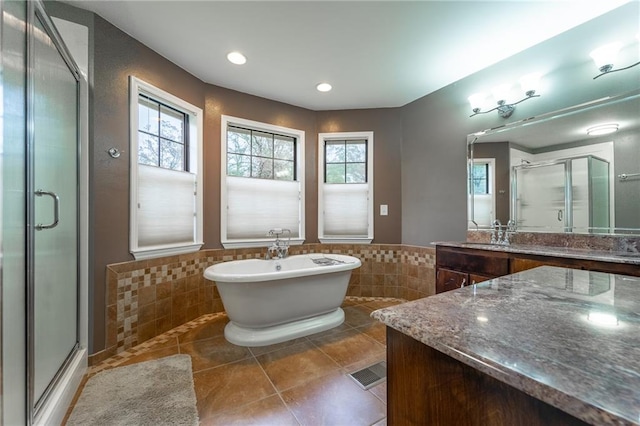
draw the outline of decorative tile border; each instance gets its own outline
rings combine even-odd
[[[256,258],[263,258],[264,248],[233,250],[203,250],[191,254],[141,261],[125,262],[107,266],[107,335],[106,350],[90,357],[94,364],[112,355],[117,355],[204,315],[223,312],[224,308],[214,283],[203,278],[205,268],[218,262]],[[329,253],[354,255],[362,260],[362,267],[353,271],[347,295],[354,297],[394,297],[411,300],[435,294],[435,249],[415,246],[377,244],[365,245],[307,244],[291,247],[290,254]]]

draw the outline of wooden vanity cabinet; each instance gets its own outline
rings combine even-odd
[[[478,283],[490,279],[509,274],[509,266],[508,257],[505,253],[479,250],[472,250],[457,248],[436,246],[436,293],[447,291]]]
[[[519,272],[541,266],[554,266],[602,272],[635,276],[640,276],[640,267],[632,264],[597,260],[575,259],[576,258],[546,256],[469,248],[442,246],[436,245],[436,293],[452,290],[501,276]]]

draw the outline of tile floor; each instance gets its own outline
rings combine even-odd
[[[362,390],[347,374],[386,359],[385,344],[385,326],[369,317],[373,310],[401,303],[399,299],[377,298],[347,298],[344,303],[345,321],[341,326],[321,333],[266,347],[246,348],[228,343],[223,336],[223,329],[229,319],[223,313],[199,319],[157,337],[150,343],[141,345],[133,350],[91,368],[89,375],[105,369],[177,354],[191,354],[197,405],[201,425],[367,425],[386,425],[386,381],[368,390]]]

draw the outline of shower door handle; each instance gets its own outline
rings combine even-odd
[[[557,213],[557,220],[559,221],[563,221],[563,210],[561,209],[559,209]]]
[[[54,218],[53,222],[47,225],[39,224],[35,225],[35,229],[38,230],[50,229],[54,228],[58,225],[59,221],[59,197],[55,192],[51,192],[42,190],[36,190],[35,193],[36,196],[42,196],[46,195],[51,197],[54,202]]]

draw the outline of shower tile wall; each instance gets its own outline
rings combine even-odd
[[[131,348],[171,329],[206,314],[224,311],[218,291],[214,283],[203,278],[203,272],[209,266],[219,262],[264,257],[264,248],[230,250],[204,250],[191,254],[148,260],[127,262],[109,265],[106,273],[108,293],[106,350],[90,356],[91,365]],[[435,249],[402,245],[355,245],[307,244],[291,247],[290,254],[321,253],[350,254],[361,259],[362,267],[353,271],[347,294],[351,296],[374,297],[394,297],[411,300],[435,294]]]

